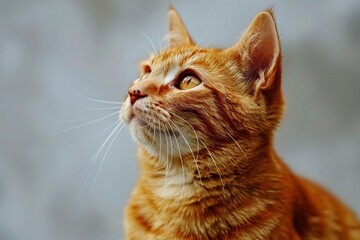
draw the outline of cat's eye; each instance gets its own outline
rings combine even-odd
[[[185,90],[193,88],[197,86],[201,83],[201,80],[194,75],[185,75],[187,76],[183,77],[177,85],[178,88],[182,90]]]

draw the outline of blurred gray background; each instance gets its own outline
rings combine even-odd
[[[117,119],[116,109],[120,104],[97,102],[88,98],[119,102],[123,100],[129,85],[137,74],[137,62],[147,56],[148,52],[165,46],[162,40],[166,33],[166,17],[169,1],[82,0],[40,1],[0,0],[0,240],[123,239],[122,217],[124,208],[138,173],[135,160],[136,149],[127,129],[124,129],[108,150],[109,140],[91,169],[94,154],[108,136]],[[360,2],[356,0],[298,1],[202,1],[172,1],[173,5],[181,14],[191,34],[200,44],[221,47],[229,46],[236,40],[252,19],[261,10],[274,5],[284,56],[283,82],[287,103],[287,111],[282,125],[277,134],[277,149],[294,171],[314,179],[331,189],[360,214],[360,53]],[[103,158],[103,165],[95,182]]]

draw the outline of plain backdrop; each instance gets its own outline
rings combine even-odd
[[[98,155],[94,155],[110,133],[118,118],[116,112],[121,103],[107,103],[91,99],[119,102],[123,101],[128,87],[137,75],[137,63],[151,52],[165,48],[166,16],[170,1],[80,0],[42,1],[0,0],[0,240],[62,240],[123,239],[123,210],[138,175],[135,159],[136,147],[126,127],[109,148],[110,140]],[[273,5],[282,43],[283,59],[283,81],[287,104],[286,116],[276,136],[276,145],[279,153],[295,172],[313,179],[329,188],[360,214],[360,54],[360,3],[356,0],[298,1],[200,1],[171,1],[172,5],[180,12],[193,38],[203,46],[227,47],[236,41],[254,16],[261,10]]]

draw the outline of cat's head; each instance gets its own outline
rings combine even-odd
[[[281,118],[284,104],[281,89],[281,53],[276,24],[271,10],[260,12],[253,20],[238,42],[226,49],[204,48],[198,46],[188,33],[178,13],[172,7],[168,13],[169,23],[168,48],[156,55],[151,56],[140,64],[140,74],[130,87],[127,98],[120,112],[121,118],[128,124],[135,139],[151,153],[161,158],[169,155],[176,156],[187,154],[208,147],[219,147],[236,140],[245,144],[261,140],[262,144],[270,139]]]

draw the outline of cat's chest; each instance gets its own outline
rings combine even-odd
[[[221,187],[208,191],[200,188],[198,194],[185,186],[190,184],[185,184],[184,187],[174,187],[171,194],[167,192],[167,198],[160,198],[149,193],[149,189],[138,186],[127,210],[127,216],[129,224],[129,229],[138,229],[140,235],[147,235],[146,239],[162,240],[163,239],[229,239],[242,239],[238,236],[247,236],[243,239],[268,239],[263,237],[269,234],[280,224],[279,211],[274,211],[273,202],[265,199],[259,199],[255,197],[251,197],[242,199],[243,194],[231,196],[224,199],[224,195]],[[171,197],[174,193],[176,197]]]

